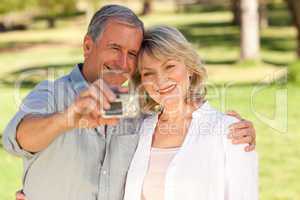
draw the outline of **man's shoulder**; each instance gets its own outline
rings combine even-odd
[[[33,90],[43,90],[52,92],[59,89],[71,89],[71,83],[69,78],[69,74],[54,80],[46,80],[42,81],[35,86]]]
[[[55,111],[63,109],[71,102],[75,96],[75,93],[72,87],[71,82],[69,78],[69,74],[59,78],[55,80],[45,80],[37,84],[33,89],[26,97],[23,101],[22,105],[26,105],[27,107],[30,105],[43,106],[47,105],[53,108],[49,110]]]

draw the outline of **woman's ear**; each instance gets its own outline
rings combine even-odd
[[[83,47],[84,59],[87,59],[92,50],[94,43],[93,38],[92,40],[91,36],[87,35],[84,37]]]

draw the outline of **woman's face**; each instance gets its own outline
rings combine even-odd
[[[173,59],[169,59],[164,61],[160,61],[150,56],[146,53],[142,56],[141,77],[142,85],[151,98],[159,104],[166,108],[170,110],[178,108],[178,104],[184,102],[190,83],[189,79],[190,73],[184,63],[180,61]]]

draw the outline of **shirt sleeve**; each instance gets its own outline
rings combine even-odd
[[[54,90],[53,82],[47,81],[43,81],[34,88],[25,98],[20,105],[19,110],[11,120],[6,127],[3,134],[3,144],[5,149],[10,153],[17,156],[24,157],[29,159],[34,156],[34,154],[26,151],[20,147],[16,139],[17,128],[19,124],[26,115],[30,114],[43,115],[47,115],[53,113],[55,109],[55,104],[53,92]]]
[[[247,152],[243,151],[246,144],[237,145],[230,142],[232,141],[225,138],[225,150],[226,154],[225,163],[226,176],[225,191],[225,200],[258,200],[258,163],[257,154],[255,151]],[[226,117],[226,126],[225,127],[226,131],[226,137],[227,135],[229,131],[229,125],[230,125],[238,121],[238,120],[232,117]]]

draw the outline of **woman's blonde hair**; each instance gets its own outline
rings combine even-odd
[[[190,88],[189,88],[186,100],[189,101],[198,101],[204,100],[206,93],[206,89],[204,83],[207,75],[201,59],[196,51],[192,46],[180,32],[175,28],[170,27],[166,26],[156,26],[146,31],[144,37],[138,57],[138,64],[137,71],[135,74],[134,81],[136,85],[140,85],[141,81],[141,75],[140,75],[142,63],[142,58],[145,53],[150,56],[156,59],[164,62],[168,59],[173,59],[182,61],[191,73],[190,82]],[[143,112],[156,112],[161,109],[158,103],[153,100],[145,91],[143,87],[139,88],[140,97],[140,101],[141,107]]]

